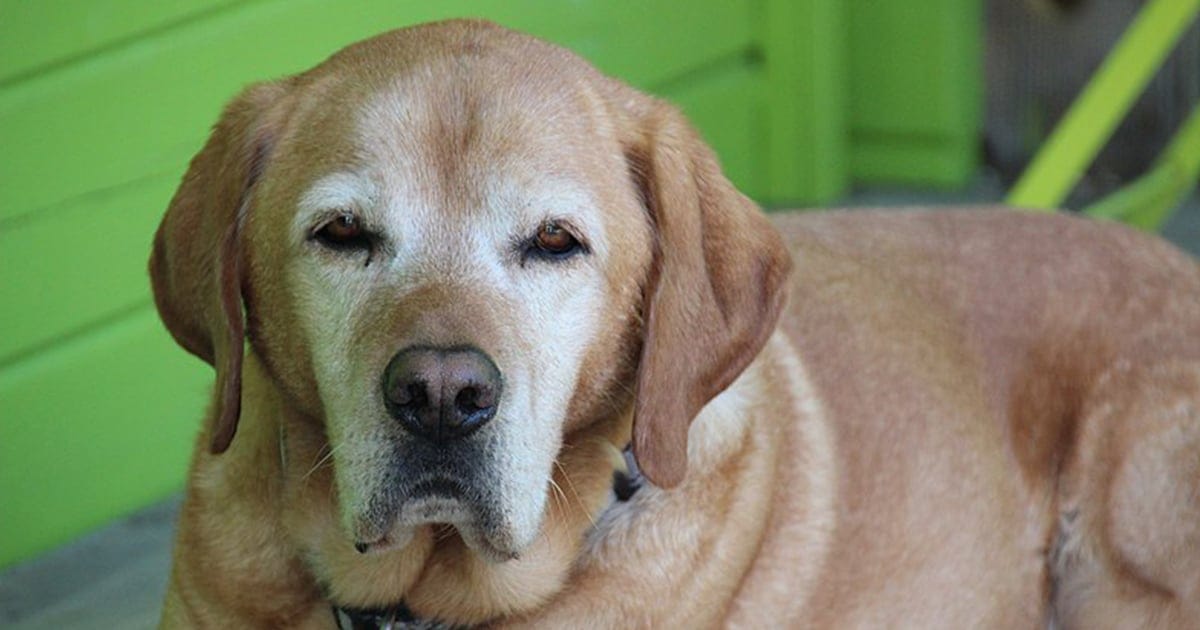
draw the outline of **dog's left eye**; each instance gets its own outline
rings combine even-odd
[[[564,227],[554,221],[547,221],[540,226],[537,232],[532,238],[525,255],[554,260],[561,260],[586,251],[584,246]]]

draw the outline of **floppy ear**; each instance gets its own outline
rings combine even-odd
[[[644,112],[639,136],[626,151],[657,232],[656,250],[646,293],[644,340],[637,379],[633,434],[634,455],[645,476],[660,487],[673,487],[683,480],[687,466],[687,440],[689,425],[703,407],[734,381],[762,349],[776,325],[785,297],[785,284],[792,262],[779,233],[755,204],[736,189],[723,174],[712,151],[674,107],[656,102]]]
[[[204,147],[193,159],[157,231],[149,266],[156,306],[165,325],[182,347],[216,368],[218,406],[210,432],[212,453],[225,452],[234,437],[240,412],[241,382],[244,336],[240,234],[250,193],[260,172],[271,141],[271,131],[267,111],[287,90],[280,84],[263,84],[248,88],[227,106]]]

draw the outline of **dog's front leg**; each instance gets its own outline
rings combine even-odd
[[[181,513],[170,578],[161,621],[162,628],[209,628],[328,627],[328,609],[319,590],[306,569],[286,542],[270,503],[259,500],[247,501],[245,492],[250,484],[227,484],[224,467],[234,458],[215,463],[207,453],[198,455]]]

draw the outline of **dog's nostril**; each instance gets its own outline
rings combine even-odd
[[[489,408],[495,406],[494,397],[490,393],[488,389],[474,386],[468,386],[461,390],[456,397],[456,404],[459,409],[465,413],[471,413],[480,410]]]
[[[425,382],[419,382],[410,385],[403,390],[403,393],[397,401],[398,404],[418,408],[424,408],[428,403],[428,391]]]
[[[478,401],[479,391],[474,387],[468,386],[459,391],[456,397],[456,403],[460,410],[467,411],[473,411],[479,408]]]

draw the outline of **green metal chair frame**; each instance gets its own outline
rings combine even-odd
[[[1141,10],[1023,174],[1007,198],[1008,204],[1033,211],[1051,211],[1060,206],[1187,28],[1200,12],[1200,0],[1150,0]],[[1146,174],[1125,187],[1084,210],[1087,214],[1123,221],[1145,229],[1157,229],[1195,185],[1200,174],[1200,106],[1199,102],[1168,146]]]

